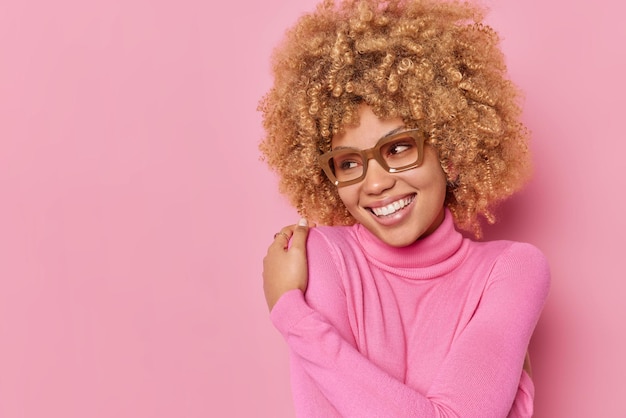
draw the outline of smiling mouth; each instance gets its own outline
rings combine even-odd
[[[415,198],[415,194],[410,196],[396,201],[388,205],[382,207],[372,208],[366,208],[371,212],[378,217],[382,217],[391,215],[401,210],[407,206],[412,203]]]

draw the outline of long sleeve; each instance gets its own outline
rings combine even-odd
[[[427,395],[435,403],[446,406],[464,417],[506,417],[516,395],[525,353],[549,290],[549,271],[545,258],[535,247],[525,244],[514,244],[496,261],[479,304],[474,315],[453,345]]]
[[[285,337],[294,357],[291,364],[298,363],[310,377],[322,394],[342,417],[384,417],[435,416],[433,406],[428,399],[392,377],[372,363],[357,351],[355,347],[340,336],[339,332],[320,314],[316,312],[307,305],[300,291],[292,291],[283,296],[272,311],[273,320]],[[325,404],[318,399],[315,403],[318,407]],[[322,412],[317,410],[318,416],[327,416]]]
[[[439,417],[452,416],[475,417],[505,417],[511,410],[511,416],[521,416],[532,411],[532,393],[524,394],[519,381],[529,380],[522,372],[523,357],[547,294],[549,283],[548,269],[543,255],[531,245],[513,244],[495,258],[486,271],[473,266],[471,260],[463,264],[465,269],[454,274],[481,271],[487,277],[469,319],[461,324],[449,324],[455,329],[454,337],[444,351],[436,372],[428,387],[419,389],[407,383],[408,378],[391,373],[360,352],[354,316],[347,303],[351,298],[367,296],[355,294],[342,276],[354,266],[346,270],[345,261],[331,251],[324,251],[314,234],[309,254],[310,282],[305,299],[300,291],[284,294],[272,311],[272,320],[287,341],[292,354],[292,383],[298,416],[391,417]],[[396,333],[397,323],[385,324],[384,314],[380,319],[385,332]],[[408,341],[407,345],[427,345],[432,343],[423,338],[418,341]],[[392,297],[382,287],[377,290],[381,299]],[[452,309],[456,309],[455,293],[447,302]],[[407,360],[407,376],[413,372]],[[375,324],[374,329],[381,329],[381,324]],[[516,406],[510,410],[517,395]]]

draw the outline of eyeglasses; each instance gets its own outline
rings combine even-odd
[[[422,132],[417,129],[411,129],[382,138],[374,147],[364,150],[352,148],[341,148],[319,155],[319,163],[327,176],[335,186],[340,187],[351,185],[363,180],[367,172],[368,161],[373,158],[389,173],[397,173],[418,167],[423,161],[423,149],[425,138]]]

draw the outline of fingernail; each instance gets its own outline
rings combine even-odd
[[[307,219],[303,218],[301,218],[298,223],[299,226],[304,226],[304,227],[308,226],[308,223]]]

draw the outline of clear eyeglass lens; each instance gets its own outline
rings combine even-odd
[[[392,141],[383,144],[380,148],[380,153],[383,159],[390,168],[400,169],[415,163],[418,159],[418,148],[414,138],[410,136],[396,138]]]
[[[361,176],[363,172],[363,158],[361,154],[347,150],[346,152],[340,153],[334,156],[329,162],[337,180],[341,182],[355,179]]]

